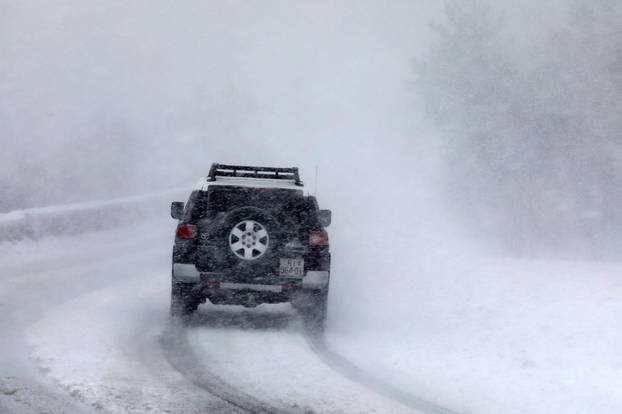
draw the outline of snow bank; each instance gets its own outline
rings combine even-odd
[[[88,255],[92,260],[62,271],[65,276],[86,285],[98,285],[100,281],[107,280],[106,287],[93,287],[85,293],[49,310],[45,317],[28,329],[27,340],[33,358],[40,369],[76,400],[94,407],[97,412],[116,414],[163,413],[179,413],[200,414],[206,412],[227,412],[225,403],[198,390],[167,364],[159,344],[160,336],[168,319],[168,307],[170,280],[169,246],[164,247],[163,241],[157,239],[156,248],[132,250],[130,255],[122,255],[123,249],[117,247],[114,254],[102,257],[95,252]],[[85,234],[76,239],[90,240]],[[136,269],[142,269],[142,273],[136,273]]]
[[[185,199],[188,192],[175,189],[161,192],[140,195],[110,200],[71,204],[29,209],[0,214],[0,241],[14,241],[26,238],[35,239],[48,235],[77,234],[89,231],[105,229],[132,222],[156,215],[168,216],[170,202],[174,199]]]
[[[17,240],[22,238],[23,236],[26,219],[26,213],[19,211],[18,213],[17,211],[4,214],[0,214],[0,240]]]
[[[332,295],[328,340],[330,346],[376,376],[418,396],[457,411],[485,414],[552,413],[587,413],[614,414],[622,411],[622,359],[619,349],[622,339],[622,331],[618,327],[622,314],[622,265],[572,262],[556,262],[450,257],[443,263],[428,267],[420,261],[395,263],[389,256],[387,263],[393,273],[382,273],[382,260],[365,273],[365,284],[360,286],[362,302],[343,295]],[[336,285],[344,283],[335,277]]]

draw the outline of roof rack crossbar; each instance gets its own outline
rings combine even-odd
[[[244,166],[213,163],[209,172],[208,179],[211,181],[216,181],[216,177],[231,177],[246,178],[269,179],[273,179],[290,180],[294,181],[295,185],[302,186],[303,184],[299,176],[299,172],[297,167],[288,168]]]

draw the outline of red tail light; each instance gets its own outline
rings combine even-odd
[[[220,287],[220,281],[216,280],[208,280],[207,285],[208,289],[219,289]]]
[[[182,224],[177,227],[176,237],[182,239],[195,239],[197,236],[197,225]]]
[[[326,246],[329,244],[329,240],[328,233],[324,230],[318,230],[316,231],[312,231],[310,232],[309,241],[310,245],[315,246]]]
[[[296,288],[296,284],[291,282],[287,282],[283,284],[282,285],[282,289],[285,290],[291,290],[295,288]]]

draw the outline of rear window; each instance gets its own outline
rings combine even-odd
[[[271,209],[281,207],[289,204],[302,202],[302,191],[296,190],[255,188],[220,186],[215,186],[208,189],[208,209],[218,212],[224,212],[236,207],[252,205],[260,208]]]
[[[226,186],[214,186],[208,188],[208,191],[194,191],[187,202],[183,220],[187,222],[195,222],[199,220],[221,212],[226,212],[239,207],[252,206],[264,209],[268,211],[288,211],[294,213],[310,210],[308,204],[301,190],[254,188]]]

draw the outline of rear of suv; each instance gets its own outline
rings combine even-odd
[[[279,168],[240,166],[213,164],[207,177],[200,180],[186,203],[174,201],[171,206],[171,216],[179,220],[176,231],[172,262],[171,314],[175,317],[190,315],[203,302],[208,300],[213,304],[232,304],[253,307],[263,303],[290,302],[302,316],[305,323],[317,330],[322,330],[325,322],[330,273],[330,256],[328,235],[325,228],[331,223],[331,210],[320,210],[315,196],[305,195],[297,168]]]

